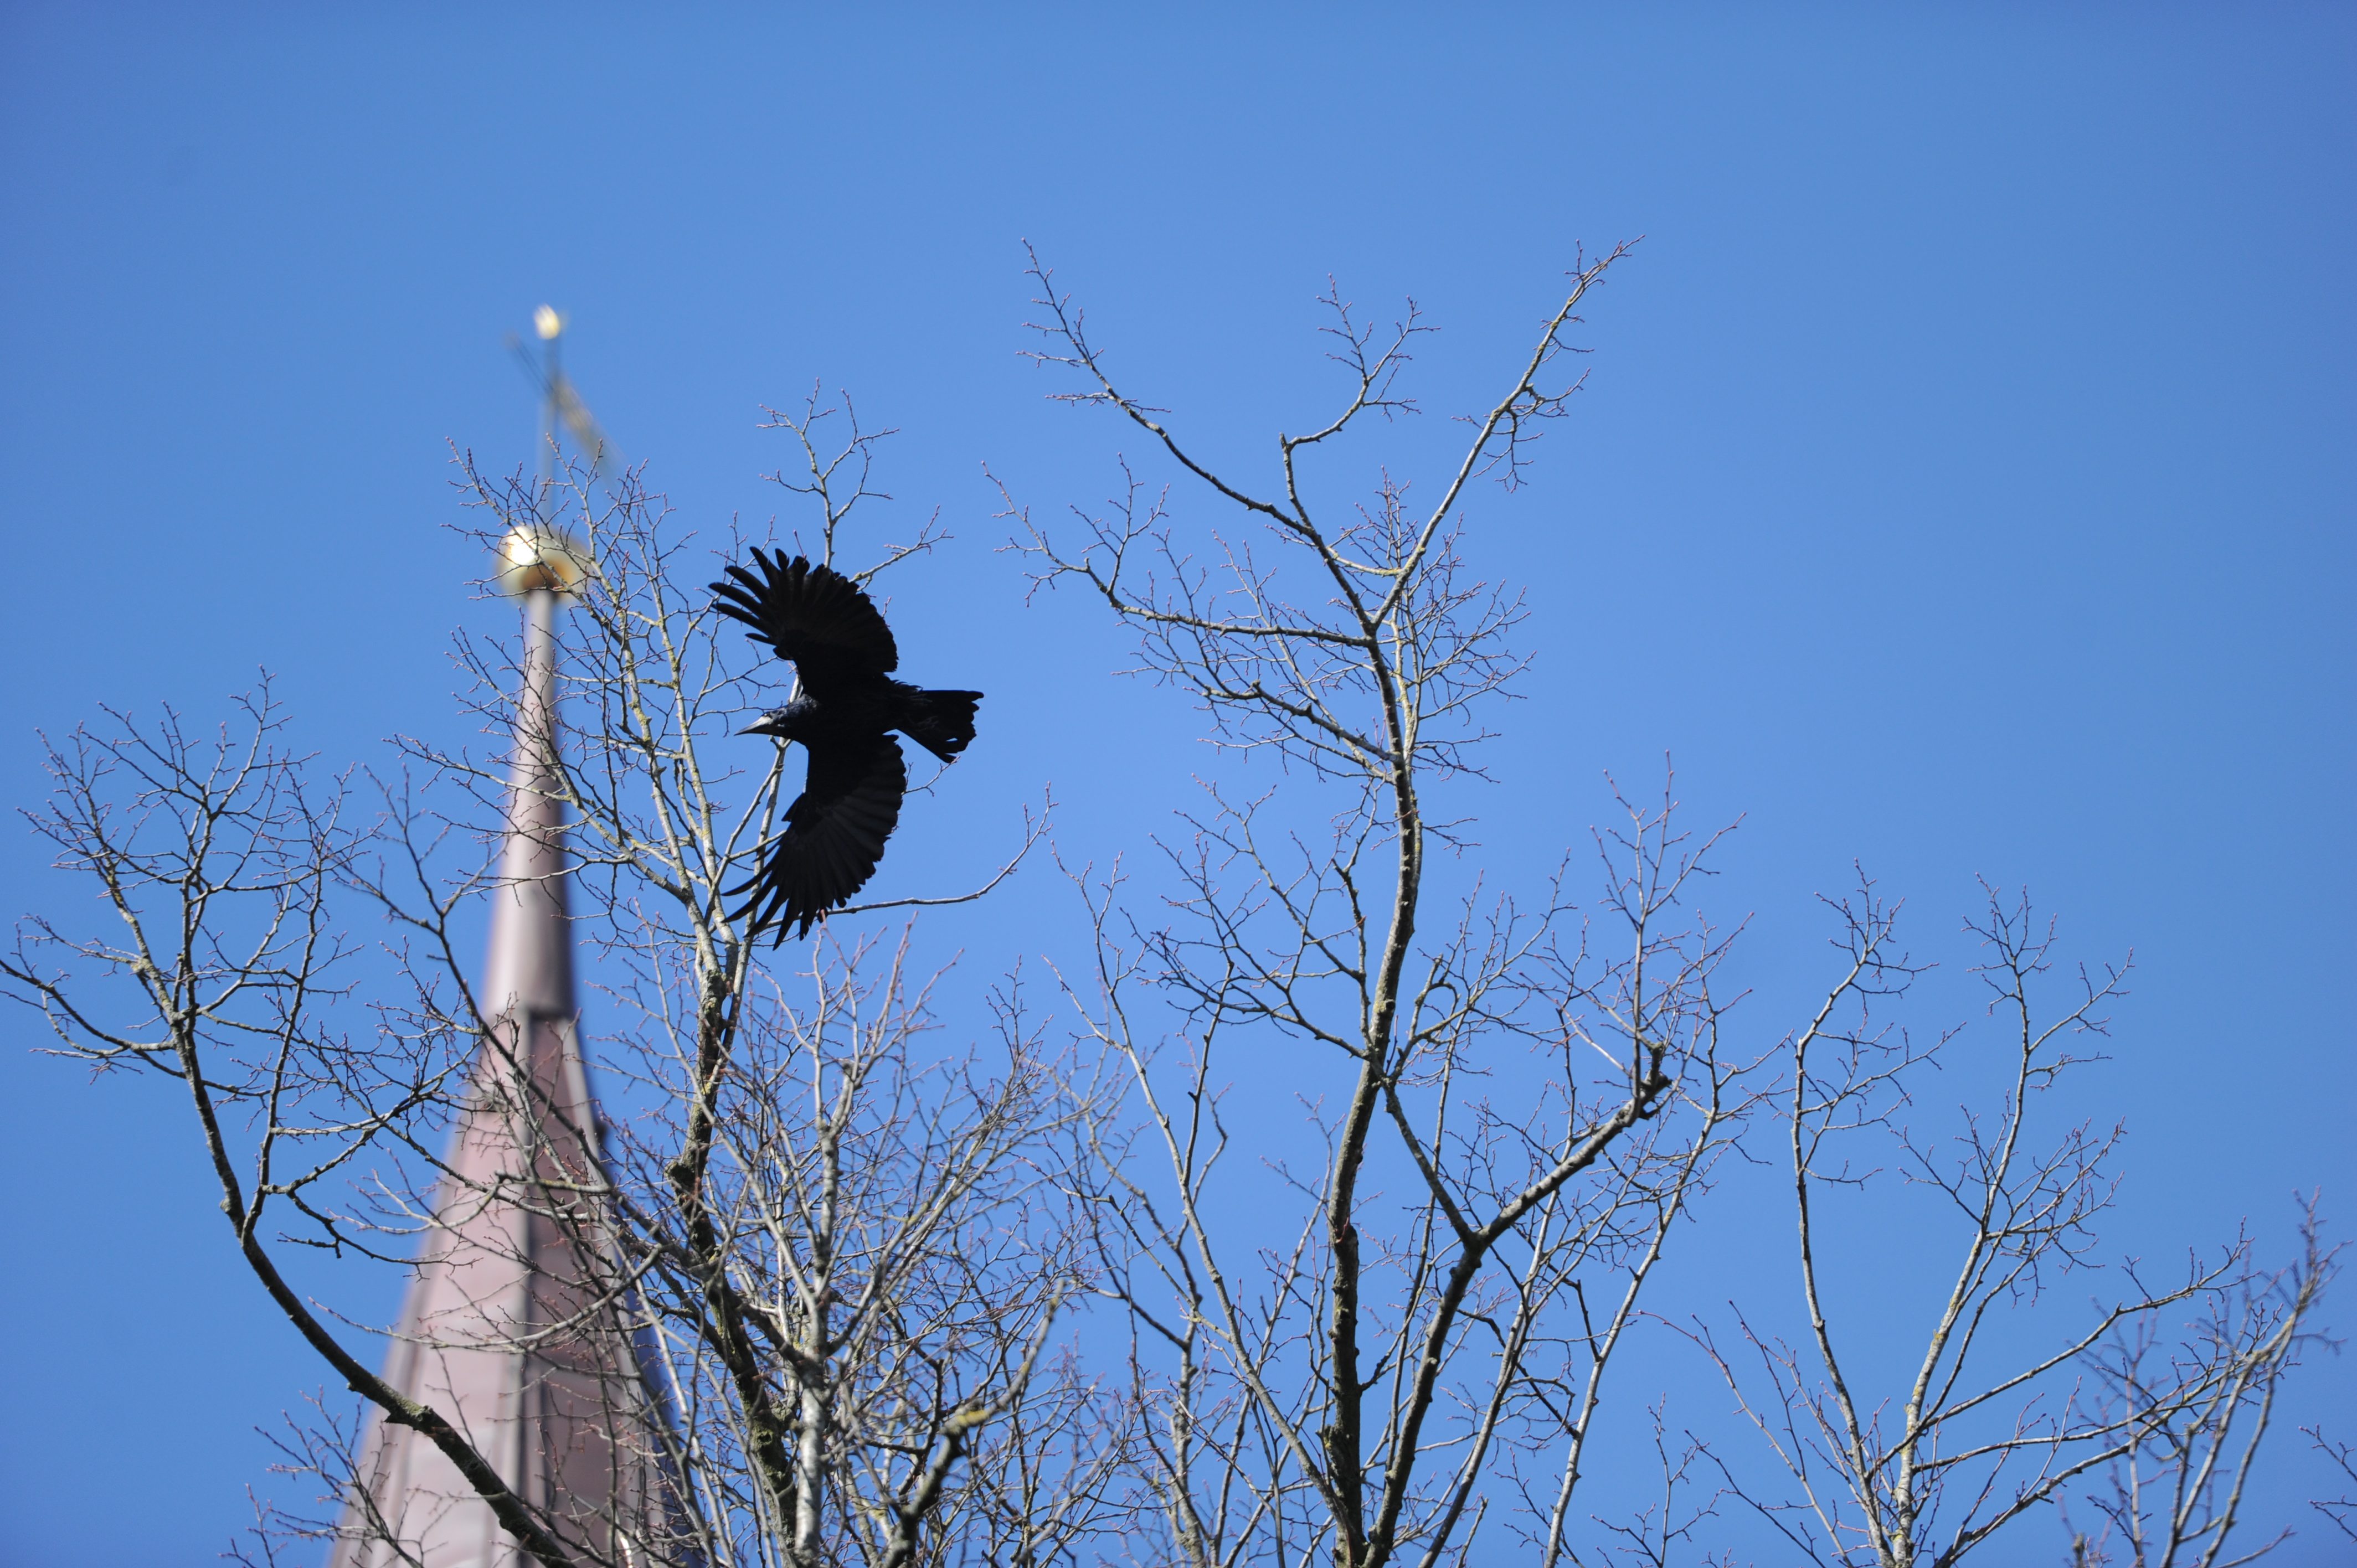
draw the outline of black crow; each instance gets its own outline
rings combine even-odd
[[[805,789],[786,811],[787,828],[757,875],[729,893],[751,892],[737,916],[751,916],[751,936],[776,921],[778,941],[796,921],[802,937],[830,910],[841,907],[871,878],[898,818],[907,782],[906,764],[890,731],[899,730],[948,763],[974,740],[978,691],[928,691],[888,678],[899,660],[892,632],[858,584],[826,566],[756,549],[752,569],[731,564],[726,581],[713,584],[718,611],[748,625],[750,637],[795,664],[799,689],[788,704],[770,711],[745,731],[802,743],[809,757]]]

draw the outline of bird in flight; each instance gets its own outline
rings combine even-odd
[[[754,548],[750,566],[729,564],[726,581],[713,583],[716,610],[747,625],[749,638],[795,665],[798,690],[784,706],[771,710],[743,732],[802,743],[809,757],[805,789],[786,811],[787,827],[755,875],[728,893],[751,895],[737,913],[754,937],[775,922],[779,942],[797,922],[799,936],[846,901],[870,879],[897,823],[907,784],[906,766],[892,730],[910,737],[948,764],[974,740],[978,691],[927,691],[889,678],[898,664],[897,644],[882,615],[856,583],[828,566]]]

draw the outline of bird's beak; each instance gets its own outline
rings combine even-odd
[[[759,735],[775,736],[779,733],[771,717],[766,716],[737,733],[741,735]]]

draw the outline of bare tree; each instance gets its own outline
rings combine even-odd
[[[1511,643],[1520,600],[1474,577],[1460,551],[1475,482],[1519,485],[1540,434],[1581,384],[1564,369],[1579,304],[1627,250],[1583,264],[1428,506],[1384,470],[1361,507],[1315,501],[1310,467],[1344,433],[1415,410],[1395,388],[1420,326],[1415,314],[1380,334],[1329,293],[1331,356],[1347,372],[1339,412],[1306,435],[1277,438],[1275,488],[1265,492],[1202,464],[1149,406],[1117,387],[1081,315],[1036,262],[1043,362],[1077,376],[1067,400],[1124,415],[1222,521],[1189,525],[1124,462],[1124,491],[1068,539],[1007,501],[1042,586],[1074,585],[1140,633],[1146,671],[1198,699],[1221,746],[1280,762],[1315,801],[1216,786],[1168,856],[1173,886],[1161,918],[1133,913],[1121,878],[1079,875],[1096,936],[1093,969],[1063,977],[1097,1044],[1127,1069],[1143,1123],[1130,1142],[1100,1144],[1092,1202],[1107,1292],[1129,1313],[1135,1394],[1147,1422],[1138,1552],[1190,1566],[1329,1558],[1343,1568],[1467,1559],[1487,1524],[1556,1561],[1607,1369],[1669,1238],[1749,1102],[1746,1066],[1721,1045],[1726,1002],[1711,987],[1728,940],[1689,908],[1715,837],[1688,838],[1666,798],[1603,840],[1607,893],[1593,928],[1566,903],[1560,874],[1530,901],[1484,886],[1443,898],[1431,856],[1473,846],[1438,800],[1449,781],[1477,777],[1491,710],[1523,661]],[[1241,1054],[1277,1051],[1333,1090],[1308,1093],[1306,1165],[1273,1156],[1265,1192],[1238,1187],[1222,1090]],[[1247,1201],[1284,1218],[1256,1231],[1240,1217]]]
[[[1914,1097],[1919,1079],[1943,1062],[1969,1072],[1957,1031],[1921,1043],[1882,1015],[1921,972],[1895,943],[1896,911],[1867,886],[1842,906],[1844,972],[1792,1044],[1787,1156],[1805,1337],[1792,1343],[1759,1326],[1759,1292],[1738,1306],[1732,1346],[1700,1320],[1693,1330],[1772,1458],[1768,1479],[1715,1452],[1727,1486],[1802,1561],[1885,1568],[1953,1564],[2018,1521],[2092,1485],[2091,1506],[2109,1528],[2076,1545],[2079,1561],[2213,1565],[2251,1560],[2268,1547],[2232,1556],[2229,1540],[2277,1382],[2299,1348],[2333,1261],[2309,1227],[2305,1260],[2278,1275],[2258,1273],[2242,1238],[2163,1278],[2131,1260],[2116,1266],[2120,1286],[2042,1349],[2024,1348],[2024,1331],[2049,1326],[2057,1311],[2034,1312],[2063,1281],[2098,1269],[2099,1225],[2117,1189],[2107,1165],[2124,1130],[2081,1122],[2045,1131],[2058,1085],[2094,1059],[2085,1042],[2105,1034],[2107,1007],[2123,993],[2126,967],[2078,972],[2067,995],[2050,1004],[2044,992],[2054,963],[2054,928],[1991,890],[1985,916],[1970,923],[2003,1045],[2003,1072],[1986,1107],[1965,1103],[1952,1140],[1927,1137]],[[1860,1140],[1878,1140],[1957,1239],[1953,1270],[1910,1373],[1895,1387],[1877,1378],[1855,1328],[1846,1331],[1828,1195],[1862,1187],[1885,1168]]]
[[[2312,1203],[2303,1224],[2304,1253],[2298,1262],[2273,1274],[2246,1276],[2231,1290],[2205,1294],[2188,1335],[2171,1344],[2150,1321],[2118,1330],[2092,1358],[2092,1411],[2129,1412],[2136,1418],[2136,1446],[2113,1461],[2087,1500],[2105,1528],[2084,1542],[2086,1558],[2145,1568],[2225,1568],[2256,1560],[2292,1536],[2287,1524],[2254,1547],[2233,1539],[2283,1377],[2317,1333],[2312,1325],[2318,1300],[2336,1269],[2335,1251],[2321,1244]]]
[[[981,897],[1038,841],[1039,819],[1010,834],[1007,863],[976,892],[894,898],[841,914],[818,942],[777,953],[744,925],[730,896],[779,822],[784,756],[747,770],[742,716],[775,703],[780,667],[721,630],[703,585],[737,542],[698,547],[635,473],[565,464],[542,482],[491,478],[461,461],[485,545],[565,517],[594,569],[554,628],[565,701],[533,709],[514,645],[460,642],[485,727],[564,758],[541,782],[572,820],[577,929],[608,978],[597,1057],[619,1112],[605,1122],[540,1071],[518,1032],[477,997],[456,928],[499,875],[474,853],[501,821],[510,775],[492,759],[404,742],[409,765],[361,822],[354,779],[313,780],[266,692],[216,737],[120,716],[51,750],[58,793],[38,825],[113,909],[114,938],[30,920],[4,969],[16,997],[46,1011],[64,1052],[106,1069],[151,1069],[184,1081],[236,1244],[278,1308],[383,1422],[422,1432],[542,1563],[869,1564],[1068,1559],[1098,1514],[1104,1476],[1121,1455],[1120,1407],[1082,1380],[1059,1316],[1087,1283],[1049,1155],[1084,1138],[1099,1107],[1084,1076],[1048,1048],[1012,981],[966,1044],[933,1044],[935,973],[863,912]],[[282,1259],[317,1249],[308,1275],[333,1299],[337,1260],[401,1262],[449,1230],[453,1204],[562,1230],[580,1262],[528,1346],[610,1451],[617,1481],[594,1498],[522,1496],[469,1433],[377,1375],[378,1349],[287,1277]],[[411,1561],[401,1527],[369,1504],[360,1426],[339,1415],[298,1423],[283,1443],[288,1468],[324,1482],[326,1514],[265,1509],[257,1552],[291,1534],[375,1537],[372,1561]],[[839,565],[844,524],[868,499],[876,434],[813,398],[772,421],[797,439],[799,464],[779,480],[817,503],[811,553]],[[487,1184],[452,1134],[527,1144],[522,1177]],[[855,573],[864,583],[940,540],[931,522]],[[465,1350],[406,1324],[401,1354]]]
[[[1717,1487],[1698,1503],[1688,1499],[1696,1488],[1695,1477],[1710,1459],[1706,1446],[1690,1434],[1684,1434],[1674,1453],[1665,1397],[1651,1406],[1652,1448],[1662,1483],[1659,1498],[1618,1519],[1598,1519],[1604,1532],[1591,1557],[1571,1554],[1575,1563],[1593,1562],[1602,1568],[1626,1563],[1633,1568],[1667,1568],[1688,1560],[1699,1546],[1726,1494],[1724,1487]],[[1735,1563],[1736,1557],[1713,1553],[1695,1559],[1705,1565]]]
[[[345,780],[317,784],[284,746],[285,719],[265,685],[211,736],[192,732],[174,712],[144,727],[120,713],[48,750],[56,791],[34,825],[57,849],[60,866],[95,882],[114,921],[113,933],[66,933],[41,918],[22,922],[5,972],[16,998],[44,1010],[66,1053],[106,1071],[152,1069],[182,1082],[234,1243],[273,1302],[342,1380],[395,1423],[424,1434],[490,1503],[506,1530],[544,1562],[570,1562],[572,1553],[442,1412],[404,1397],[345,1342],[335,1321],[290,1283],[273,1242],[287,1238],[332,1250],[354,1246],[328,1185],[377,1145],[433,1124],[455,1100],[476,1040],[433,1004],[393,1007],[374,1037],[351,1033],[336,1007],[361,945],[342,931],[335,903],[370,835],[348,826]]]
[[[2313,1499],[2310,1506],[2340,1534],[2357,1543],[2357,1448],[2330,1437],[2320,1424],[2302,1429],[2317,1452],[2322,1453],[2341,1479],[2341,1488],[2337,1498]]]
[[[2095,1313],[2025,1354],[2020,1335],[2052,1329],[2057,1282],[2093,1269],[2118,1130],[2043,1122],[2123,979],[2104,970],[2050,1005],[2051,931],[1994,897],[1976,931],[2006,1042],[2004,1083],[1942,1144],[1908,1113],[1922,1074],[1959,1057],[1953,1036],[1920,1045],[1881,1015],[1918,975],[1871,886],[1841,910],[1844,967],[1808,1026],[1767,1050],[1737,1044],[1722,971],[1735,936],[1697,908],[1722,832],[1691,832],[1668,786],[1595,836],[1601,894],[1575,905],[1568,860],[1535,880],[1485,863],[1464,801],[1516,674],[1522,602],[1470,565],[1471,503],[1489,480],[1512,492],[1579,386],[1567,334],[1624,248],[1585,262],[1425,504],[1383,464],[1356,502],[1329,508],[1321,475],[1352,435],[1416,411],[1397,389],[1419,319],[1377,333],[1329,291],[1339,412],[1276,449],[1267,487],[1212,468],[1127,392],[1036,257],[1043,362],[1144,435],[1185,499],[1124,463],[1120,493],[1067,531],[1005,499],[1039,587],[1079,589],[1139,636],[1145,672],[1194,696],[1231,763],[1163,850],[1150,899],[1134,873],[1068,866],[1091,925],[1089,958],[1053,971],[1054,1018],[1009,974],[968,1028],[951,1027],[916,938],[869,917],[986,896],[1039,843],[1045,802],[973,891],[903,893],[844,911],[786,962],[736,904],[780,821],[788,760],[733,737],[783,674],[716,619],[705,585],[742,542],[698,542],[605,446],[535,482],[459,465],[479,542],[556,541],[560,516],[591,570],[546,644],[461,639],[470,711],[545,769],[407,740],[396,775],[316,777],[265,688],[217,734],[117,714],[50,750],[57,793],[36,823],[109,910],[102,931],[28,919],[0,974],[81,1061],[178,1079],[236,1248],[274,1305],[364,1403],[289,1421],[281,1467],[317,1487],[325,1513],[263,1505],[252,1554],[328,1537],[363,1563],[423,1563],[413,1523],[376,1508],[368,1468],[386,1430],[417,1433],[527,1554],[551,1567],[1077,1563],[1098,1552],[1192,1568],[1249,1563],[1728,1563],[1738,1512],[1811,1563],[1950,1565],[2042,1508],[2091,1509],[2077,1560],[2221,1568],[2257,1553],[2232,1541],[2258,1447],[2336,1262],[2311,1218],[2300,1262],[2266,1274],[2242,1240],[2164,1278],[2130,1263]],[[1651,1412],[1660,1492],[1589,1515],[1580,1487],[1668,1251],[1764,1106],[1781,1101],[1804,1332],[1780,1338],[1749,1294],[1731,1328],[1691,1327],[1763,1444],[1757,1466]],[[348,1270],[523,1244],[554,1233],[575,1262],[506,1348],[533,1357],[606,1478],[565,1498],[521,1487],[473,1431],[375,1370],[379,1348],[336,1307]],[[478,993],[457,933],[477,901],[514,881],[482,857],[516,789],[569,821],[576,926],[603,980],[596,1051],[614,1114],[548,1072],[530,1019]],[[1849,1151],[1878,1138],[1957,1232],[1955,1268],[1912,1369],[1886,1388],[1843,1320],[1833,1204],[1880,1168]],[[937,518],[854,561],[843,544],[875,489],[877,433],[817,395],[770,419],[798,447],[778,482],[814,509],[802,549],[868,585],[941,542]],[[1299,1098],[1295,1135],[1253,1107],[1245,1161],[1230,1086],[1275,1060]],[[485,1343],[408,1321],[390,1330],[393,1356],[468,1354]]]

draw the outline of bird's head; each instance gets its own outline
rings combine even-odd
[[[745,735],[763,735],[783,739],[792,738],[790,725],[791,709],[784,706],[766,712],[755,722],[738,733]]]

